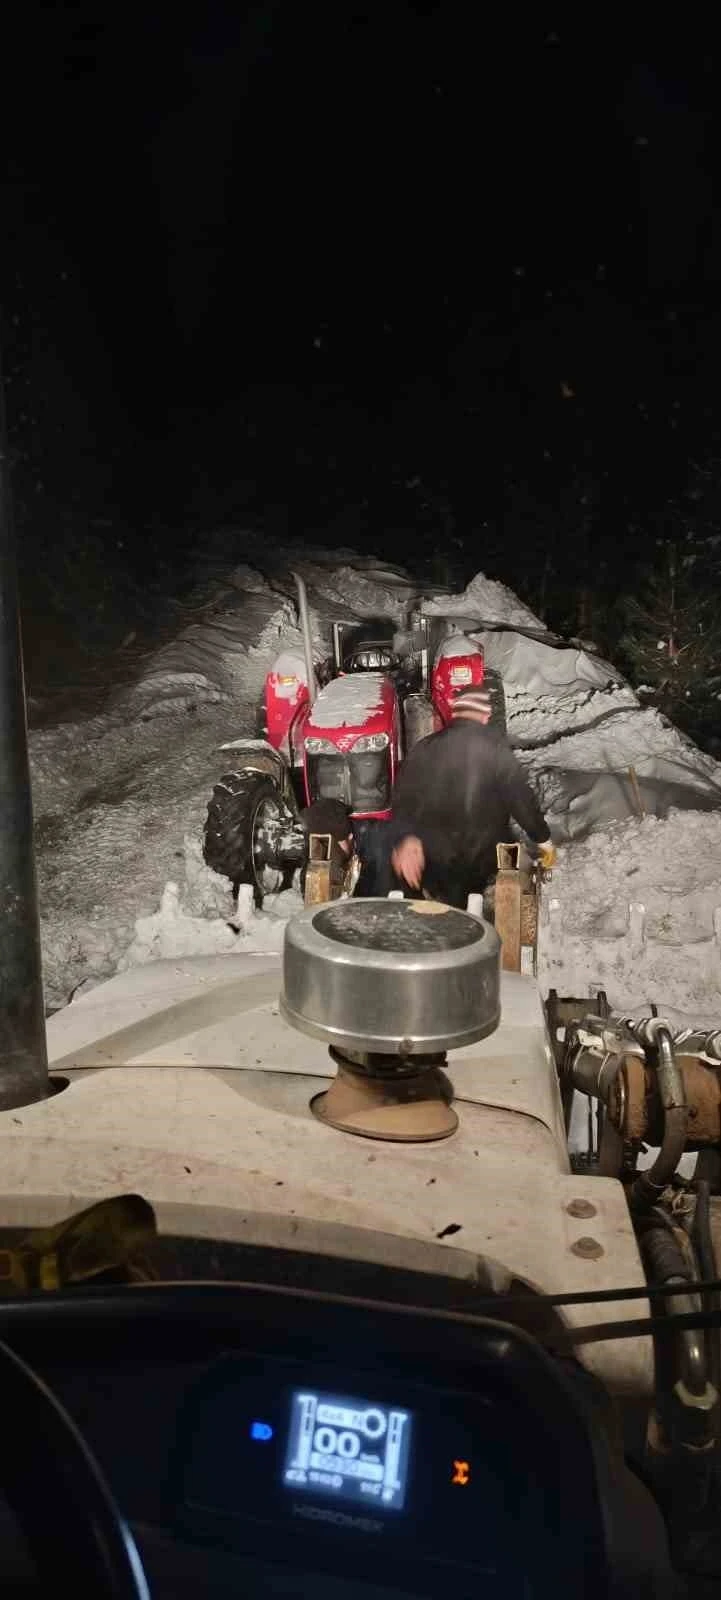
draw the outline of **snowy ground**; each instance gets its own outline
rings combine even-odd
[[[201,585],[183,608],[176,637],[143,663],[133,684],[111,695],[101,715],[32,732],[31,745],[47,1005],[57,1008],[76,990],[133,963],[169,956],[280,949],[285,918],[300,904],[295,894],[281,896],[259,917],[245,899],[233,932],[229,889],[203,866],[199,844],[209,791],[225,766],[218,745],[251,730],[267,664],[281,649],[300,649],[294,604],[293,561],[306,579],[319,653],[327,653],[332,619],[400,613],[413,587],[395,570],[348,552],[272,551],[243,537],[245,562]],[[611,665],[577,648],[558,648],[531,613],[504,587],[479,575],[461,596],[437,596],[433,609],[469,619],[506,684],[509,732],[564,846],[543,906],[541,981],[566,993],[590,993],[595,985],[605,986],[613,1003],[624,1007],[655,1000],[688,1011],[721,1016],[721,768],[651,710],[643,710]]]

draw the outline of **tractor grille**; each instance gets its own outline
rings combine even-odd
[[[391,787],[389,749],[378,751],[345,754],[341,752],[306,757],[311,800],[332,799],[341,801],[353,812],[358,814],[371,813],[388,809],[390,805]]]

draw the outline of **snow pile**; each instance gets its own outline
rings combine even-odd
[[[203,583],[183,606],[184,625],[173,639],[154,654],[137,684],[117,697],[115,704],[128,715],[149,718],[220,701],[235,704],[258,701],[269,661],[282,652],[303,658],[302,638],[297,622],[296,593],[293,571],[298,571],[309,588],[311,622],[319,661],[330,653],[332,622],[340,617],[351,622],[376,615],[397,616],[417,591],[409,576],[375,561],[358,558],[331,561],[327,552],[306,549],[298,560],[298,551],[269,550],[263,541],[257,541],[257,566],[244,562],[225,574],[223,580]],[[245,547],[253,541],[246,535]]]
[[[559,853],[559,865],[543,895],[541,936],[539,940],[539,975],[544,992],[553,985],[562,993],[589,994],[591,983],[606,989],[613,1007],[642,1008],[652,1002],[687,1014],[699,1011],[718,1016],[721,1009],[721,809],[709,814],[697,811],[671,812],[663,822],[656,817],[618,822]]]
[[[136,919],[134,939],[116,965],[118,972],[154,960],[202,955],[246,954],[250,951],[281,951],[285,922],[302,907],[300,895],[291,890],[270,900],[270,914],[255,912],[251,885],[241,885],[237,903],[234,907],[228,881],[204,866],[199,838],[187,836],[185,840],[185,877],[183,882],[169,881],[164,887],[157,912]]]
[[[554,733],[547,733],[545,712],[535,709],[526,717],[511,704],[509,731],[553,823],[557,839],[576,839],[625,816],[640,816],[642,812],[665,816],[674,807],[705,811],[721,806],[721,767],[697,749],[655,710],[641,708],[626,696],[613,693],[601,697],[602,710],[591,698],[577,699],[569,709],[572,726],[563,733],[556,723]]]
[[[620,682],[616,669],[602,658],[575,647],[545,641],[541,638],[507,630],[489,631],[478,629],[477,635],[482,642],[488,665],[499,672],[510,693],[521,693],[538,698],[567,692],[582,693],[591,688],[609,690]]]
[[[202,620],[192,623],[173,641],[158,652],[150,668],[137,685],[123,696],[123,704],[131,714],[143,714],[147,717],[175,711],[181,706],[221,700],[234,701],[250,695],[257,698],[262,689],[268,656],[276,653],[283,635],[293,626],[293,609],[289,600],[280,598],[265,586],[260,590],[244,591],[233,584],[206,613]]]
[[[505,623],[512,627],[527,627],[541,633],[545,631],[544,626],[513,592],[500,582],[488,578],[482,573],[478,573],[459,596],[439,595],[424,601],[424,609],[430,614],[472,618],[479,623]]]
[[[611,664],[580,647],[528,632],[480,630],[474,635],[482,642],[487,664],[501,675],[505,688],[508,733],[535,786],[558,839],[578,839],[619,819],[647,814],[666,816],[673,807],[710,811],[721,805],[721,766],[700,751],[655,709],[642,707],[636,695]],[[473,583],[463,599],[467,605]]]
[[[260,537],[243,536],[243,561],[208,575],[178,611],[177,635],[147,658],[133,687],[112,695],[104,714],[31,733],[31,750],[46,987],[48,1006],[59,1006],[76,990],[123,967],[168,956],[280,949],[284,921],[300,904],[294,893],[269,900],[258,916],[245,895],[234,919],[229,888],[202,865],[201,842],[207,799],[228,761],[220,745],[255,732],[255,713],[266,671],[278,655],[303,661],[292,571],[305,579],[317,657],[329,654],[332,622],[390,615],[402,627],[420,595],[407,573],[349,552],[269,549]],[[721,768],[654,711],[643,707],[612,665],[584,648],[555,639],[509,589],[479,573],[461,595],[424,598],[424,609],[472,632],[505,683],[509,735],[539,794],[557,839],[567,842],[543,901],[540,957],[542,986],[582,994],[604,984],[613,1004],[625,1007],[662,999],[682,1010],[721,1014],[721,965],[717,920],[721,899]]]

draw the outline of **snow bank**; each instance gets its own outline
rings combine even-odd
[[[300,905],[296,895],[280,896],[258,917],[245,896],[232,928],[229,887],[203,867],[200,842],[208,795],[223,768],[220,744],[254,732],[256,707],[267,668],[278,655],[303,660],[292,572],[298,570],[306,581],[316,654],[328,655],[333,621],[390,615],[402,625],[419,593],[408,573],[351,552],[270,549],[260,537],[243,536],[243,561],[206,577],[178,611],[177,635],[148,657],[133,688],[111,696],[104,715],[30,734],[47,1000],[51,1007],[118,969],[163,957],[280,949],[284,920]],[[505,682],[509,733],[564,848],[543,898],[540,955],[542,985],[583,994],[602,984],[616,1006],[664,1001],[682,1011],[720,1018],[721,768],[654,711],[643,707],[612,665],[585,649],[557,641],[509,589],[479,573],[461,595],[424,598],[424,608],[472,631]]]
[[[256,701],[261,692],[269,661],[281,653],[303,659],[302,640],[297,621],[294,569],[303,577],[309,590],[311,622],[318,660],[330,653],[332,623],[338,616],[352,622],[376,615],[397,616],[417,592],[409,576],[375,561],[358,558],[331,564],[327,553],[307,549],[299,561],[297,551],[269,550],[259,541],[256,566],[243,563],[225,575],[224,582],[200,586],[182,608],[187,624],[150,659],[135,687],[120,694],[116,703],[127,715],[160,716],[200,703]]]
[[[224,699],[230,702],[258,696],[262,689],[268,657],[277,653],[281,640],[293,624],[293,610],[290,600],[281,599],[267,588],[261,592],[239,590],[235,585],[216,603],[222,607],[187,627],[176,639],[160,650],[138,684],[122,696],[122,704],[129,714],[159,715],[184,705]]]
[[[642,1009],[654,1001],[659,1008],[718,1017],[721,1011],[721,809],[711,813],[672,811],[664,821],[654,816],[617,823],[560,852],[559,865],[543,894],[538,973],[545,993],[552,985],[562,993],[585,995],[592,984],[606,989],[613,1007]]]
[[[642,707],[636,695],[609,663],[576,647],[550,646],[538,639],[506,633],[480,633],[489,665],[501,671],[505,688],[509,736],[526,768],[551,822],[556,840],[575,840],[624,818],[649,814],[665,818],[674,807],[711,812],[721,805],[721,766],[699,750],[655,709]]]
[[[269,900],[269,911],[260,913],[255,910],[251,885],[240,886],[238,901],[234,907],[228,881],[204,866],[199,836],[187,836],[184,842],[185,879],[166,883],[157,910],[136,920],[134,938],[118,962],[116,970],[121,971],[155,960],[203,955],[246,954],[250,951],[281,951],[285,922],[303,906],[300,896],[296,891],[287,891]]]
[[[540,632],[545,631],[544,626],[513,592],[500,582],[488,578],[482,573],[478,573],[459,596],[439,595],[424,601],[424,609],[430,613],[474,619],[478,623],[506,623],[512,627],[529,627]]]
[[[615,668],[601,658],[574,647],[562,647],[512,631],[485,631],[479,628],[477,635],[483,644],[488,665],[499,671],[509,690],[542,697],[553,696],[557,693],[580,693],[591,688],[608,689],[619,683],[619,676]]]

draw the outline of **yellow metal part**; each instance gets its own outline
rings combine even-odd
[[[154,1273],[147,1256],[157,1236],[155,1215],[151,1206],[141,1196],[130,1194],[99,1202],[54,1226],[34,1230],[8,1248],[0,1248],[0,1297],[37,1291],[51,1292],[110,1273],[114,1282],[139,1282],[151,1280]]]
[[[331,834],[310,834],[308,842],[308,858],[306,870],[304,900],[306,907],[328,902],[351,892],[357,877],[357,866],[356,857],[347,857]]]
[[[502,944],[502,966],[504,970],[536,975],[537,963],[538,912],[538,874],[518,843],[497,844],[497,874],[495,882],[495,926]]]

